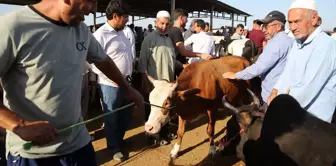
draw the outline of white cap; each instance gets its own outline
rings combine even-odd
[[[295,0],[291,5],[289,9],[294,9],[299,8],[308,9],[312,10],[317,11],[316,3],[315,0]]]
[[[163,17],[170,18],[170,16],[169,12],[162,10],[161,12],[160,10],[157,14],[156,18],[162,18]]]

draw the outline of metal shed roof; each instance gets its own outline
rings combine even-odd
[[[175,3],[176,8],[182,8],[190,12],[197,11],[209,11],[213,8],[214,11],[219,12],[224,12],[230,14],[234,13],[235,14],[243,16],[251,16],[250,14],[228,5],[220,1],[216,0],[176,0]],[[157,11],[161,10],[165,10],[170,11],[171,7],[171,0],[125,0],[131,7],[131,15],[141,16],[148,17],[155,17]],[[0,0],[0,3],[18,5],[24,5],[33,4],[38,2],[41,0]],[[104,13],[106,7],[110,0],[98,0],[98,12]]]

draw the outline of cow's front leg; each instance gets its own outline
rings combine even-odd
[[[214,143],[214,130],[216,119],[216,112],[211,110],[209,110],[207,111],[208,119],[209,119],[207,129],[207,133],[209,137],[210,145],[209,155],[213,155],[211,156],[214,157],[216,153],[216,147]]]
[[[179,118],[178,122],[177,141],[174,146],[170,153],[170,157],[173,159],[175,159],[177,157],[178,153],[180,150],[180,148],[183,136],[185,132],[185,122],[187,121],[183,120],[179,115],[178,119]]]

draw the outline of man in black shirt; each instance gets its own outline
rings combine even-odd
[[[171,39],[174,45],[176,54],[177,56],[177,60],[184,64],[188,63],[187,62],[186,57],[199,57],[205,60],[211,59],[213,57],[212,56],[208,54],[196,53],[190,51],[185,48],[184,44],[184,40],[181,29],[185,27],[187,22],[188,14],[188,12],[183,9],[175,9],[173,13],[174,24],[173,28],[172,26],[168,32],[168,35]],[[182,70],[181,68],[180,71],[175,74],[179,75]]]

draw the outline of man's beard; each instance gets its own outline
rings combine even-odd
[[[112,26],[116,31],[118,31],[123,30],[126,26],[126,24],[125,24],[123,25],[122,25],[114,27]]]
[[[166,34],[168,29],[164,30],[163,30],[159,28],[157,28],[157,31],[161,33],[162,34]]]
[[[84,15],[83,18],[77,17],[69,21],[69,26],[78,26],[81,22],[85,20]]]
[[[124,29],[126,25],[122,25],[116,29],[117,31],[122,30]]]

